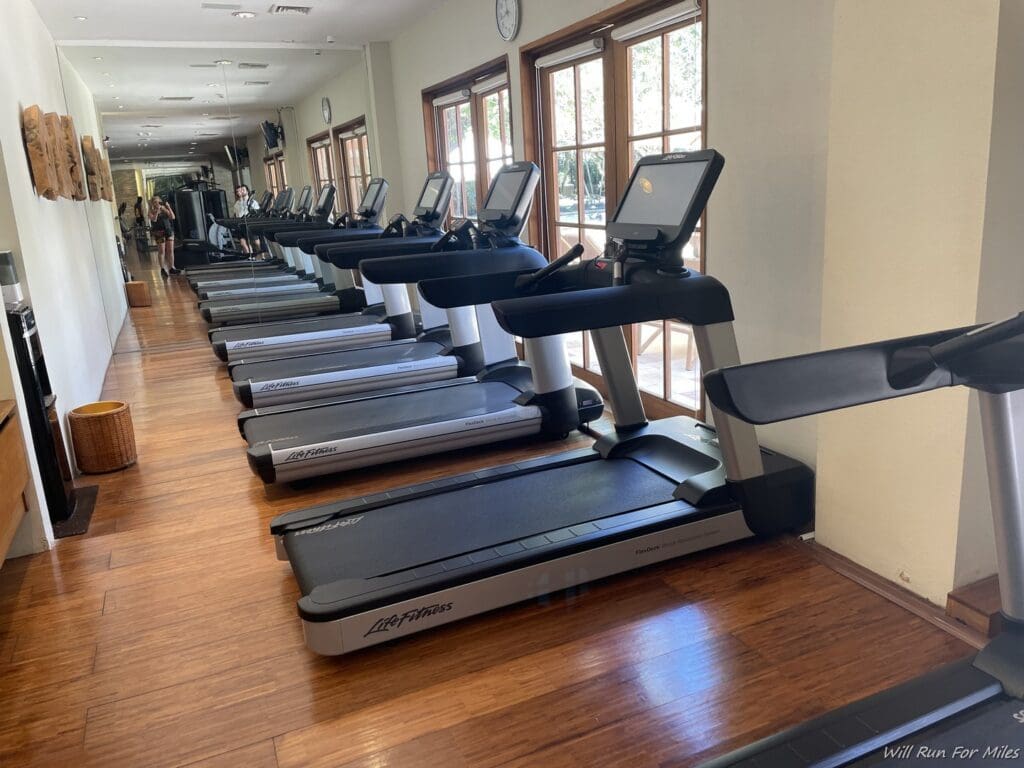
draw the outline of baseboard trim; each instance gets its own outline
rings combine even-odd
[[[875,593],[973,647],[979,649],[989,643],[985,634],[947,615],[943,610],[903,587],[888,580],[847,558],[813,541],[807,542],[794,537],[787,539],[788,544],[809,553],[819,562],[863,587]]]

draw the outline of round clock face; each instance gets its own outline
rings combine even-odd
[[[324,119],[327,124],[331,124],[332,114],[331,101],[327,97],[323,97],[322,102],[322,111]]]
[[[499,35],[506,41],[510,41],[515,38],[519,30],[520,20],[520,0],[496,0],[496,22]]]

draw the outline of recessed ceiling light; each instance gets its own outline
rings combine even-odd
[[[101,56],[95,56],[92,58],[96,61],[103,61],[103,57]]]
[[[113,100],[118,100],[118,101],[122,98],[119,96],[112,96]]]
[[[210,113],[202,113],[202,116],[206,117],[210,116]]]
[[[242,19],[250,19],[255,18],[256,14],[255,12],[247,11],[235,11],[232,15],[237,18]]]
[[[119,104],[118,109],[123,110],[125,109],[125,107],[124,105],[120,105]]]
[[[103,76],[107,76],[109,77],[111,73],[109,72],[103,72],[101,73]]]
[[[89,17],[83,16],[76,16],[75,15],[74,20],[81,22],[87,21]]]
[[[216,64],[222,66],[229,66],[233,64],[234,63],[230,60],[223,59],[213,62]]]
[[[221,84],[217,83],[207,83],[208,87],[215,88],[221,87]]]

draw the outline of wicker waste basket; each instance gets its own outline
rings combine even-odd
[[[81,406],[68,413],[74,453],[78,467],[82,473],[103,473],[121,469],[135,463],[137,454],[130,409],[126,403],[115,401],[104,401]]]
[[[128,303],[132,307],[147,307],[152,305],[150,288],[148,283],[141,281],[130,281],[125,284]]]

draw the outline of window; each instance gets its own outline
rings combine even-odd
[[[279,177],[277,163],[275,158],[266,158],[264,162],[265,175],[268,189],[273,193],[275,198],[278,197],[282,189]]]
[[[506,59],[502,58],[424,92],[424,99],[428,148],[428,164],[431,170],[447,170],[454,179],[451,213],[452,217],[475,218],[492,178],[502,166],[513,161],[512,136]]]
[[[627,140],[630,172],[639,158],[651,154],[700,149],[703,144],[702,24],[698,19],[679,27],[627,44],[628,99]],[[701,408],[701,375],[691,328],[674,320],[642,324],[633,328],[633,346],[636,356],[636,369],[642,390],[696,412]],[[698,226],[683,253],[684,265],[698,270],[702,268],[702,226]]]
[[[288,185],[284,154],[280,151],[264,159],[265,174],[267,183],[269,189],[274,192],[275,198]]]
[[[553,245],[549,257],[556,258],[580,242],[585,247],[584,258],[594,258],[604,251],[606,214],[606,149],[604,77],[604,56],[598,54],[590,59],[543,67],[540,71],[545,112],[545,160],[548,208],[547,213],[548,230],[547,242]],[[570,336],[568,347],[571,361],[576,365],[599,373],[597,358],[587,332]]]
[[[312,138],[307,141],[313,180],[315,188],[319,193],[327,184],[336,185],[334,170],[331,153],[331,140],[327,132]],[[339,206],[338,195],[335,195],[335,211]]]
[[[558,257],[576,243],[584,244],[584,258],[593,258],[605,249],[605,223],[640,156],[697,149],[703,147],[704,121],[703,26],[698,3],[691,1],[683,5],[665,3],[639,20],[637,11],[605,12],[588,21],[587,30],[600,29],[597,34],[585,32],[553,41],[545,40],[534,50],[523,51],[524,63],[538,72],[533,83],[524,78],[524,119],[540,129],[529,149],[544,170],[545,201],[536,234],[542,238],[550,258]],[[699,414],[702,408],[700,373],[692,330],[684,324],[670,321],[641,324],[627,333],[641,391],[649,408],[659,416],[683,410]],[[579,375],[601,386],[599,366],[588,334],[573,334],[569,352]],[[703,269],[703,226],[699,226],[682,254],[687,267]]]
[[[354,213],[359,204],[372,176],[365,121],[363,117],[335,129],[335,141],[339,162],[338,170],[343,194],[345,195],[347,210]]]

